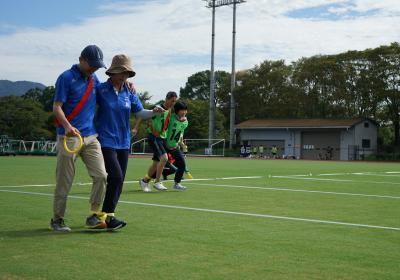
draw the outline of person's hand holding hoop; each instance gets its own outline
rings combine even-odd
[[[63,139],[63,142],[64,148],[68,153],[75,154],[79,152],[83,145],[83,140],[80,134],[79,130],[74,127],[71,126],[65,129],[65,135]],[[74,149],[70,149],[67,144],[68,139],[72,137],[77,137],[78,139],[78,145]]]

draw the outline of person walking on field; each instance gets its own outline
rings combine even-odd
[[[151,119],[148,124],[148,130],[149,134],[148,138],[149,144],[153,151],[152,164],[149,168],[145,177],[138,181],[141,188],[144,192],[150,192],[148,185],[151,179],[152,174],[156,171],[156,176],[155,181],[153,187],[158,190],[164,191],[168,189],[161,183],[161,176],[164,168],[168,160],[166,148],[166,141],[168,124],[172,113],[172,109],[177,99],[177,95],[176,92],[171,91],[167,93],[164,104],[163,103],[162,108],[166,111],[160,114],[159,114]]]
[[[278,149],[275,144],[274,146],[273,144],[273,147],[271,149],[272,158],[276,159],[277,155]]]
[[[186,167],[185,157],[182,153],[181,148],[185,153],[185,149],[187,152],[187,146],[183,142],[183,135],[185,130],[188,126],[188,121],[186,117],[187,111],[187,105],[182,101],[178,100],[174,106],[174,113],[171,114],[171,116],[168,127],[166,139],[166,143],[167,153],[169,157],[173,159],[173,166],[175,170],[168,172],[164,170],[163,174],[169,174],[175,173],[174,184],[173,189],[178,190],[185,190],[186,188],[181,183]],[[156,172],[153,172],[152,178],[156,177]]]
[[[57,232],[68,232],[72,230],[65,224],[64,216],[66,209],[67,198],[71,188],[75,173],[75,162],[78,156],[81,157],[93,182],[90,197],[90,214],[86,221],[86,227],[89,229],[104,229],[106,226],[103,215],[99,210],[103,201],[107,175],[105,168],[102,152],[93,123],[96,103],[96,87],[99,82],[97,77],[94,73],[100,68],[105,67],[103,60],[103,54],[100,48],[95,45],[89,45],[83,49],[79,58],[79,64],[74,65],[59,76],[56,82],[53,109],[56,118],[57,128],[57,151],[56,184],[54,194],[53,213],[53,217],[50,222],[50,228]],[[83,145],[79,152],[75,154],[67,151],[63,146],[64,137],[69,137],[67,145],[74,145],[76,142],[76,137],[71,137],[80,135],[83,139]]]
[[[106,219],[107,229],[113,230],[121,228],[125,226],[126,222],[116,218],[114,213],[122,190],[127,168],[131,136],[130,131],[130,115],[133,112],[137,118],[148,119],[152,117],[156,114],[165,111],[160,107],[156,107],[152,110],[145,110],[135,92],[130,91],[127,84],[127,79],[136,75],[132,68],[131,59],[126,55],[120,54],[113,57],[111,67],[105,72],[110,78],[105,82],[99,85],[97,89],[97,98],[98,108],[96,120],[96,126],[98,133],[105,164],[106,170],[108,174],[106,192],[102,210],[107,215]]]
[[[182,101],[178,100],[174,106],[174,112],[171,117],[168,128],[166,142],[167,152],[172,155],[175,161],[174,164],[177,168],[175,175],[173,188],[176,190],[184,190],[187,188],[181,185],[181,181],[184,173],[186,169],[186,164],[184,156],[180,148],[185,152],[187,152],[187,146],[183,142],[183,137],[185,129],[188,127],[188,121],[186,117],[187,111],[187,105]]]
[[[264,146],[262,145],[260,145],[258,149],[259,153],[259,158],[264,158]]]

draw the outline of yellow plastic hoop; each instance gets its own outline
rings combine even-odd
[[[78,135],[72,137],[78,137],[79,142],[78,146],[74,149],[72,150],[68,148],[67,143],[67,139],[71,137],[68,136],[64,136],[63,140],[63,144],[64,148],[68,153],[75,154],[79,152],[83,145],[83,140],[80,134],[76,134]]]

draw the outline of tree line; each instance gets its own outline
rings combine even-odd
[[[390,45],[361,51],[350,51],[334,55],[319,55],[307,58],[302,58],[290,64],[286,64],[283,60],[274,61],[266,60],[250,69],[238,72],[236,78],[238,82],[234,91],[236,106],[236,123],[251,119],[282,118],[353,118],[364,117],[374,119],[380,126],[380,138],[381,144],[400,146],[399,134],[400,128],[400,46],[398,42]],[[190,76],[185,86],[180,91],[180,97],[198,101],[207,101],[209,97],[209,71],[203,71]],[[228,130],[229,124],[230,94],[230,73],[218,71],[216,75],[216,94],[215,103],[218,111],[222,113],[223,126]],[[204,118],[208,120],[208,113],[203,113]]]
[[[380,143],[386,145],[400,146],[400,43],[393,43],[386,46],[360,51],[350,51],[334,55],[320,55],[300,59],[289,64],[282,60],[266,60],[250,69],[237,72],[236,77],[238,82],[234,92],[236,104],[236,123],[251,119],[278,118],[351,118],[366,117],[375,120],[380,126]],[[31,89],[21,97],[11,96],[0,97],[0,134],[6,134],[13,138],[34,140],[40,138],[55,139],[55,131],[52,121],[52,100],[54,93],[54,87],[47,87],[43,89]],[[188,117],[190,124],[186,133],[186,138],[208,138],[208,115],[210,84],[210,71],[206,70],[189,76],[184,87],[179,88],[180,97],[188,103],[189,110]],[[229,134],[230,73],[223,71],[216,71],[215,75],[216,95],[215,99],[216,109],[216,137],[227,138]],[[138,94],[145,107],[150,107],[151,96],[147,91]],[[145,137],[144,125],[137,137]]]

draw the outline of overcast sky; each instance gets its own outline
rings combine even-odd
[[[211,10],[205,7],[206,2],[199,0],[157,0],[105,1],[73,0],[65,1],[43,0],[0,0],[0,79],[34,81],[53,86],[59,74],[77,62],[81,51],[87,44],[96,44],[103,50],[106,66],[110,65],[113,55],[121,53],[127,54],[132,58],[137,75],[133,79],[138,91],[149,91],[155,101],[164,97],[167,91],[173,90],[178,92],[191,74],[210,68],[211,30]],[[301,57],[319,54],[333,54],[349,50],[361,50],[400,41],[400,0],[248,0],[237,8],[237,44],[236,69],[247,69],[267,59],[272,60],[283,59],[288,63]],[[216,9],[216,41],[215,70],[231,70],[232,8],[225,6]],[[102,81],[106,80],[105,69],[100,69],[97,73]]]

